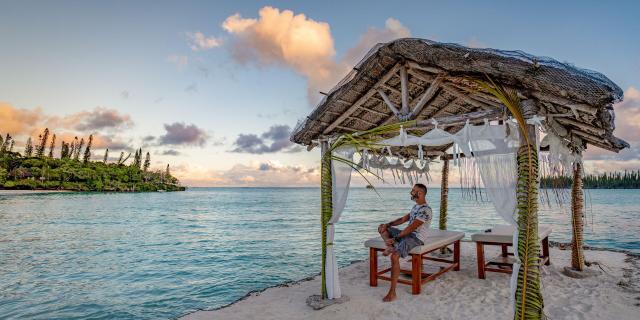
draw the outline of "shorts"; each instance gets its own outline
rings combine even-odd
[[[399,241],[394,243],[394,247],[396,251],[400,254],[400,257],[405,258],[414,247],[420,246],[424,244],[414,233],[412,233],[402,238],[401,237]],[[402,231],[397,228],[393,227],[388,227],[388,233],[392,238],[398,235]]]

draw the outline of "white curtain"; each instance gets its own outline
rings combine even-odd
[[[480,126],[473,126],[468,123],[457,133],[451,134],[437,127],[420,137],[409,135],[402,128],[398,136],[379,142],[380,146],[436,146],[454,143],[455,149],[464,153],[466,157],[471,158],[475,160],[486,191],[490,198],[498,214],[510,225],[517,225],[515,213],[517,200],[516,195],[517,173],[516,155],[519,144],[518,127],[509,121],[499,125],[491,125],[487,122]],[[333,215],[327,227],[327,251],[325,263],[325,275],[328,297],[330,299],[341,297],[338,275],[338,271],[333,244],[335,229],[334,225],[339,219],[346,203],[351,176],[352,168],[347,164],[337,161],[332,161],[333,195]],[[344,148],[334,151],[334,155],[353,162],[354,148]],[[518,270],[520,265],[516,250],[514,250],[515,259],[514,270],[511,280],[512,300],[514,297]],[[516,229],[512,243],[517,244],[518,234]],[[393,157],[382,157],[385,162],[393,161]]]
[[[513,225],[515,230],[513,237],[514,251],[514,257],[515,261],[511,278],[511,299],[513,303],[520,264],[517,249],[518,234],[516,210],[517,202],[516,192],[518,175],[516,158],[519,141],[518,128],[509,121],[505,126],[492,126],[487,123],[482,126],[469,127],[469,144],[472,152],[485,189],[496,211],[509,225]]]
[[[332,163],[332,205],[333,213],[326,230],[327,246],[325,264],[325,276],[327,293],[328,299],[341,298],[341,291],[339,283],[338,267],[334,251],[334,245],[335,225],[339,220],[345,206],[348,194],[351,177],[352,168],[348,164],[334,160]],[[355,150],[352,148],[339,148],[333,151],[333,155],[353,162],[353,155]]]

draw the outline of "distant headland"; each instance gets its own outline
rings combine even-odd
[[[45,129],[34,145],[30,136],[26,143],[22,154],[13,150],[15,141],[10,134],[0,138],[0,189],[15,190],[49,190],[135,192],[154,191],[184,191],[185,187],[180,185],[179,180],[171,175],[169,165],[163,170],[150,170],[150,155],[148,151],[143,161],[143,152],[141,148],[135,151],[135,155],[129,164],[125,164],[132,154],[121,152],[117,161],[109,162],[109,150],[106,149],[102,161],[91,161],[91,149],[94,136],[89,136],[85,146],[85,139],[76,137],[69,143],[61,141],[60,157],[54,157],[56,137],[54,133],[49,140],[49,130]]]

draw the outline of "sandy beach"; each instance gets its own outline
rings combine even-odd
[[[318,293],[320,286],[320,277],[270,288],[261,292],[255,292],[236,302],[216,310],[194,312],[181,317],[186,320],[203,319],[408,319],[418,316],[423,319],[510,319],[509,284],[509,275],[489,272],[485,280],[478,279],[476,272],[475,245],[465,241],[462,245],[460,272],[449,272],[439,279],[424,286],[422,295],[411,295],[409,286],[399,284],[398,299],[390,303],[382,303],[382,298],[388,290],[388,282],[380,281],[379,287],[370,287],[368,283],[368,261],[358,262],[339,270],[343,295],[350,297],[348,302],[315,311],[305,304],[306,297]],[[560,272],[570,264],[570,251],[554,247],[551,251],[552,264],[542,269],[542,281],[546,315],[551,319],[636,319],[640,308],[640,256],[621,252],[589,249],[585,251],[586,260],[600,264],[590,268],[602,271],[598,276],[582,279],[569,278]],[[487,249],[487,257],[498,255],[498,250]],[[388,259],[379,258],[382,264]]]

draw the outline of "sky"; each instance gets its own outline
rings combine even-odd
[[[374,44],[408,36],[478,47],[519,50],[602,72],[625,91],[625,100],[616,105],[616,135],[628,141],[632,147],[617,154],[590,147],[585,155],[586,172],[640,169],[640,43],[640,2],[620,1],[610,4],[600,1],[576,1],[517,4],[513,2],[441,1],[390,2],[386,1],[78,1],[0,1],[0,134],[14,135],[19,152],[29,135],[35,138],[47,126],[60,140],[95,135],[94,159],[101,159],[107,147],[112,158],[140,147],[151,153],[152,167],[159,169],[170,163],[172,173],[188,186],[317,186],[319,178],[319,150],[308,151],[289,142],[289,134],[298,121],[310,113],[321,97],[319,91],[329,91]],[[439,174],[435,166],[431,184],[438,184]]]

